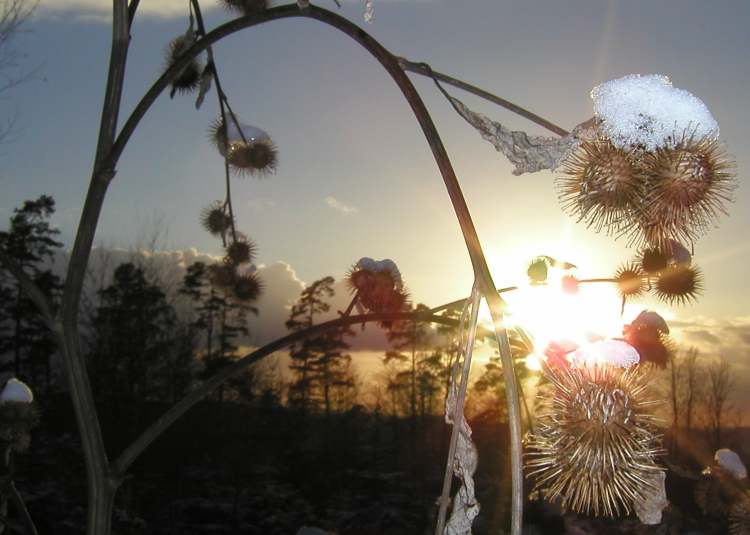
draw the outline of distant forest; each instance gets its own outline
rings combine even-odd
[[[442,417],[454,362],[458,355],[454,328],[407,321],[384,325],[390,347],[383,352],[381,370],[364,376],[357,374],[350,348],[359,328],[342,328],[292,344],[283,360],[272,356],[222,385],[160,438],[135,465],[117,498],[113,534],[192,533],[294,534],[302,525],[313,525],[345,535],[428,533],[434,524],[450,432]],[[248,317],[264,313],[252,304],[261,288],[230,288],[223,279],[222,265],[197,262],[187,266],[179,284],[166,283],[157,269],[136,257],[132,261],[105,267],[110,273],[91,273],[80,316],[83,349],[105,439],[113,457],[158,416],[197,385],[247,353]],[[12,472],[41,533],[84,533],[85,477],[76,424],[54,340],[31,301],[9,273],[0,270],[0,353],[3,378],[17,377],[33,388],[41,415],[27,452],[18,457]],[[730,365],[724,361],[704,361],[694,348],[679,349],[665,370],[654,370],[655,385],[665,401],[661,410],[668,454],[665,458],[677,499],[667,519],[685,526],[698,522],[707,533],[723,533],[725,518],[695,505],[692,487],[700,470],[710,463],[716,447],[731,447],[748,459],[750,435],[742,427],[742,414],[731,405],[735,384]],[[475,524],[475,533],[499,533],[509,516],[508,434],[501,366],[497,355],[477,370],[466,409],[481,459],[476,479],[482,511]],[[57,230],[50,223],[56,204],[50,196],[41,196],[15,209],[6,231],[0,232],[0,245],[55,303],[63,284],[49,263],[64,250]],[[303,289],[285,324],[290,333],[308,328],[330,311],[335,279],[326,275]],[[561,533],[572,519],[540,501],[531,501],[527,515],[530,533]],[[533,425],[533,395],[540,377],[521,364],[517,368],[526,392],[525,425]],[[619,533],[606,520],[590,533]],[[521,363],[529,349],[515,342],[514,357]],[[428,309],[417,303],[412,310]]]

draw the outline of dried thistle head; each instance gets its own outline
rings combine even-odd
[[[658,313],[648,310],[643,310],[629,325],[625,325],[623,329],[623,339],[637,350],[640,356],[641,362],[664,368],[675,353],[675,347],[668,335],[670,331],[666,322]]]
[[[644,248],[639,255],[639,262],[643,272],[650,276],[657,274],[666,268],[669,262],[669,256],[663,249],[657,248]]]
[[[718,140],[711,138],[696,139],[691,135],[685,135],[682,139],[670,146],[644,153],[642,162],[647,188],[647,193],[643,204],[649,229],[646,239],[654,245],[661,246],[670,239],[691,241],[712,226],[721,213],[727,214],[726,206],[732,199],[732,193],[736,186],[732,162],[723,150]]]
[[[252,241],[238,233],[237,239],[231,242],[226,248],[225,262],[236,265],[250,262],[254,259],[256,251],[256,246]]]
[[[230,146],[227,159],[237,174],[250,174],[254,175],[265,176],[274,172],[278,164],[278,152],[275,145],[270,140],[264,139],[260,139],[247,143],[235,143]]]
[[[629,513],[636,503],[643,500],[648,492],[656,492],[654,475],[662,469],[655,462],[655,457],[661,453],[660,440],[651,411],[656,402],[650,396],[647,377],[639,365],[624,369],[606,365],[553,368],[543,365],[544,374],[549,380],[540,393],[537,430],[529,436],[526,466],[528,473],[535,481],[535,487],[547,500],[559,502],[563,510],[611,517]]]
[[[346,282],[351,292],[357,292],[360,304],[372,312],[392,312],[402,310],[408,301],[408,295],[404,288],[402,276],[395,263],[388,259],[377,261],[365,256],[354,264],[347,274]]]
[[[532,261],[527,269],[527,275],[532,285],[541,284],[546,282],[548,275],[548,263],[546,259],[542,257],[533,259]]]
[[[729,513],[730,535],[750,535],[750,491],[745,491],[741,497],[734,502]]]
[[[224,236],[231,227],[232,223],[232,217],[226,212],[223,201],[215,201],[202,210],[201,216],[201,223],[205,230],[214,235],[220,236]]]
[[[278,164],[278,150],[266,132],[251,125],[235,124],[231,119],[226,128],[223,121],[220,117],[210,126],[210,135],[221,155],[225,157],[232,168],[239,175],[248,174],[262,176],[275,172]]]
[[[355,265],[349,271],[346,276],[346,283],[349,289],[353,293],[360,291],[367,291],[374,283],[374,273],[367,269],[362,269]]]
[[[233,288],[234,295],[238,300],[247,302],[257,300],[261,294],[263,285],[257,274],[255,272],[236,276]]]
[[[698,267],[676,264],[671,264],[665,269],[661,271],[654,286],[654,290],[658,298],[671,305],[676,304],[683,304],[695,300],[702,291],[702,273]]]
[[[638,264],[633,263],[621,265],[616,272],[614,277],[616,281],[620,295],[624,298],[629,297],[637,297],[641,295],[646,291],[647,285],[645,278],[645,272]]]
[[[562,165],[562,176],[557,179],[557,186],[560,202],[565,210],[597,231],[604,229],[610,233],[621,233],[632,224],[632,214],[642,196],[643,180],[633,153],[614,146],[610,140],[605,138],[583,140],[577,148],[568,155]]]
[[[231,11],[239,13],[241,15],[248,16],[260,14],[267,9],[268,5],[267,0],[221,0],[225,7],[225,8]]]
[[[197,58],[193,58],[171,81],[172,88],[171,97],[176,93],[188,93],[193,91],[199,87],[203,66]],[[169,43],[166,53],[166,60],[167,68],[174,64],[186,50],[191,47],[194,41],[187,34],[178,36]]]
[[[570,294],[577,294],[579,287],[579,280],[575,276],[569,275],[564,275],[561,280],[561,288],[563,292]]]

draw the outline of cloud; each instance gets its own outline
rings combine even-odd
[[[112,6],[112,0],[42,0],[39,5],[38,14],[45,16],[57,17],[71,14],[79,20],[89,20],[97,22],[107,22],[111,20]],[[187,15],[187,5],[185,0],[145,0],[139,3],[138,15],[153,18],[168,18],[183,17]],[[205,2],[204,10],[214,9],[219,6],[217,0],[210,0]]]
[[[332,196],[328,196],[323,199],[325,204],[329,207],[346,215],[356,214],[359,210],[356,206],[348,205]]]
[[[221,257],[198,251],[194,249],[149,251],[108,247],[95,247],[91,253],[85,287],[86,303],[97,303],[97,291],[111,285],[114,269],[122,263],[131,262],[141,267],[149,279],[158,284],[178,307],[177,291],[188,266],[199,261],[209,264],[221,261]],[[260,265],[255,267],[263,285],[263,291],[255,306],[259,313],[248,315],[249,338],[240,343],[248,346],[259,347],[289,333],[284,323],[289,319],[292,307],[306,286],[313,282],[300,280],[293,266],[283,261],[278,261],[267,265]],[[354,351],[384,351],[390,347],[384,331],[376,324],[367,324],[363,330],[359,325],[352,326],[356,336],[348,340]],[[334,297],[329,301],[330,310],[316,318],[316,323],[330,320],[339,317],[339,312],[347,309],[352,296],[343,279],[334,283]],[[63,278],[67,265],[68,252],[55,257],[52,269]]]
[[[736,387],[734,401],[741,407],[750,408],[750,317],[745,316],[719,320],[701,317],[669,322],[673,335],[680,345],[680,349],[695,348],[700,352],[701,359],[707,362],[714,360],[720,357],[726,359],[732,366],[734,371],[733,375]]]

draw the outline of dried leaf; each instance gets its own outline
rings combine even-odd
[[[208,63],[202,72],[199,85],[199,92],[195,104],[196,109],[200,109],[206,95],[211,89],[213,74],[213,65],[210,63]]]

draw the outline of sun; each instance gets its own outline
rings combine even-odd
[[[576,270],[567,270],[550,267],[546,284],[534,285],[525,280],[516,284],[516,289],[501,293],[507,304],[505,322],[508,327],[521,326],[532,338],[535,350],[526,360],[526,366],[532,370],[540,370],[540,360],[545,358],[544,351],[550,342],[574,346],[580,346],[600,339],[621,337],[627,319],[631,314],[629,306],[623,315],[621,308],[622,303],[616,285],[604,282],[579,284],[577,291],[571,293],[564,290],[563,277],[576,275]],[[492,323],[488,308],[484,306],[480,311],[480,319]]]

